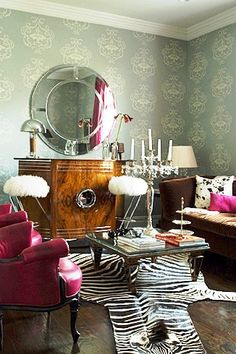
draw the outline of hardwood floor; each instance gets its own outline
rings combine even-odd
[[[236,354],[236,303],[217,301],[201,301],[190,305],[188,310],[195,327],[208,354]],[[236,292],[236,264],[231,263],[221,257],[217,256],[217,257],[209,253],[205,256],[205,260],[202,271],[204,275],[205,281],[209,288],[217,290],[232,291]]]
[[[22,312],[8,311],[4,313],[4,350],[0,353],[9,354],[73,354],[77,353],[84,354],[116,354],[112,330],[107,310],[103,306],[82,301],[77,323],[81,335],[78,346],[73,346],[69,326],[69,307],[66,307],[51,314],[51,322],[49,327],[46,314],[42,314]],[[192,304],[189,308],[190,315],[208,354],[236,354],[236,303],[213,301],[203,301]],[[230,291],[236,291],[236,278],[235,265],[229,264],[219,257],[213,256],[206,254],[202,270],[204,274],[207,285],[212,289]]]

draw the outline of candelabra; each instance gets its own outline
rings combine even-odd
[[[123,167],[123,171],[126,175],[140,177],[144,178],[146,181],[148,186],[146,196],[147,218],[147,226],[143,233],[153,236],[156,234],[156,230],[153,228],[152,221],[152,216],[154,197],[154,190],[153,186],[155,178],[167,176],[172,174],[178,174],[178,167],[173,166],[171,158],[164,161],[160,161],[159,155],[155,156],[154,154],[154,150],[150,149],[149,150],[146,156],[142,153],[141,163],[137,164],[135,160],[128,160]]]

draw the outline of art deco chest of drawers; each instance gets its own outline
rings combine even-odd
[[[89,231],[104,231],[116,228],[116,217],[123,214],[123,201],[122,197],[112,195],[108,189],[108,183],[111,177],[121,175],[121,161],[86,160],[70,159],[25,159],[18,159],[18,167],[19,175],[35,175],[43,177],[47,182],[50,187],[50,192],[46,198],[40,198],[41,209],[35,198],[29,197],[21,198],[24,208],[28,213],[30,219],[39,223],[38,231],[45,237],[49,237],[53,238],[62,237],[67,239],[82,238]]]

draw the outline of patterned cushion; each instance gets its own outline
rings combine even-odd
[[[234,176],[218,176],[212,179],[207,178],[196,175],[196,184],[195,203],[195,207],[198,208],[203,208],[207,209],[209,207],[210,203],[210,193],[219,193],[227,195],[232,195],[232,186],[234,178]]]

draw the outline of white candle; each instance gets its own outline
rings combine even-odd
[[[151,129],[148,129],[148,136],[149,150],[150,152],[152,149],[152,138]]]
[[[144,160],[145,154],[145,144],[143,139],[141,142],[142,146],[141,144],[141,159]]]
[[[161,161],[161,139],[158,139],[158,161]]]
[[[134,140],[132,137],[131,143],[131,147],[130,160],[134,160]]]
[[[168,153],[167,160],[170,161],[172,160],[172,140],[169,140],[169,144]]]

